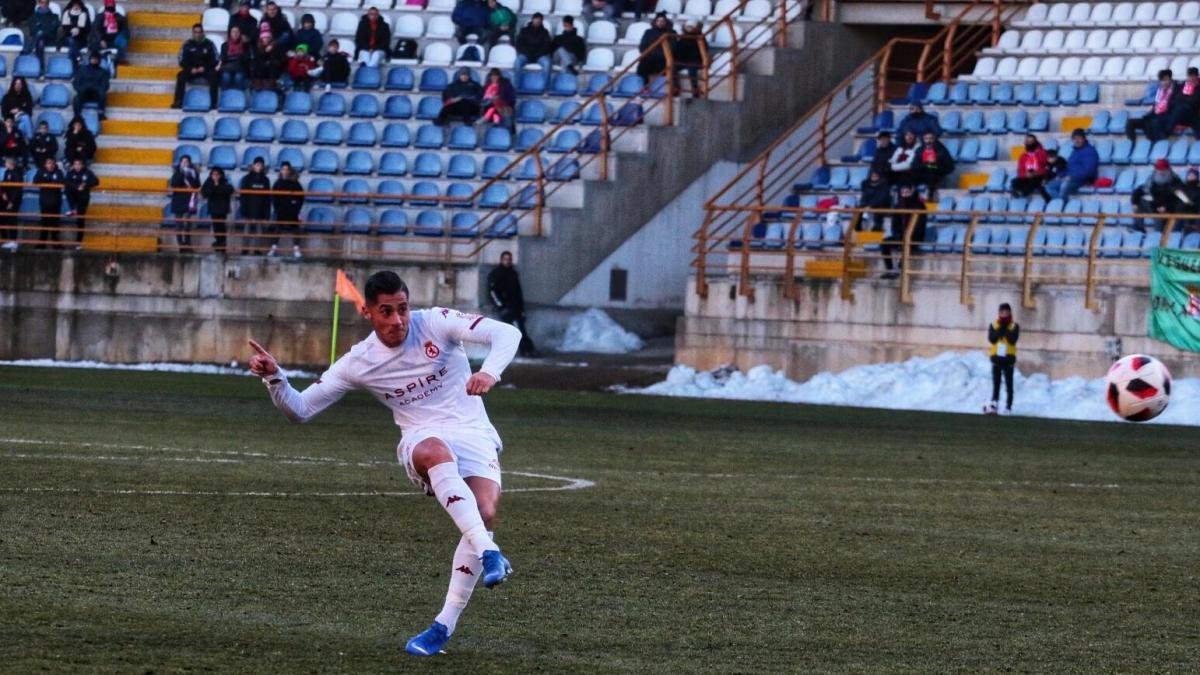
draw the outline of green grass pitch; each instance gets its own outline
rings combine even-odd
[[[1200,669],[1200,454],[1200,430],[657,398],[518,388],[488,395],[489,409],[506,442],[505,469],[595,482],[584,490],[516,491],[569,485],[566,481],[509,474],[498,536],[517,573],[497,590],[478,590],[444,656],[419,662],[402,653],[404,639],[427,626],[440,607],[457,532],[435,503],[414,493],[394,459],[398,434],[386,410],[364,395],[352,395],[309,426],[290,425],[273,409],[261,384],[249,377],[7,368],[0,375],[0,672],[173,673],[575,672],[682,673],[845,672],[1195,672]]]

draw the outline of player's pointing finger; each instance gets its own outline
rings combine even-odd
[[[266,356],[270,354],[259,344],[253,340],[248,340],[249,344],[258,354]]]

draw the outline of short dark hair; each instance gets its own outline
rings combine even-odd
[[[365,300],[370,304],[376,303],[380,295],[402,292],[409,296],[409,288],[395,271],[385,270],[373,274],[367,279],[364,289]]]
[[[877,138],[891,138],[891,133],[886,130],[882,130],[877,133]]]
[[[1200,68],[1194,67],[1189,67],[1186,74],[1189,76],[1200,76]]]
[[[501,259],[505,256],[512,256],[511,252],[507,250],[505,250],[500,253],[499,258]]]
[[[203,25],[200,23],[194,23],[192,27],[192,31],[194,31],[198,29],[203,30]]]
[[[1007,311],[1011,312],[1011,307],[1009,303],[1001,303],[999,306],[999,310],[1002,311]]]
[[[1173,72],[1169,69],[1163,69],[1158,71],[1157,79],[1161,80],[1165,78],[1173,78]]]
[[[1081,128],[1077,128],[1072,131],[1071,136],[1072,138],[1077,137],[1081,137],[1086,139],[1086,132]]]

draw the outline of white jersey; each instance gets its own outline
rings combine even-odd
[[[465,387],[472,371],[462,343],[466,341],[490,344],[490,351],[480,370],[498,379],[517,351],[522,334],[513,326],[480,316],[442,308],[411,312],[407,336],[400,346],[389,349],[373,333],[336,361],[317,381],[300,393],[291,386],[282,370],[264,379],[275,405],[294,421],[306,421],[334,403],[350,390],[361,389],[368,391],[393,411],[395,422],[405,434],[431,428],[446,429],[468,428],[495,435],[480,396],[467,395]]]

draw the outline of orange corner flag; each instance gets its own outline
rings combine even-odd
[[[364,310],[366,303],[363,296],[352,281],[348,277],[343,270],[338,269],[336,273],[335,293],[341,298],[349,302],[353,302],[360,313]]]

